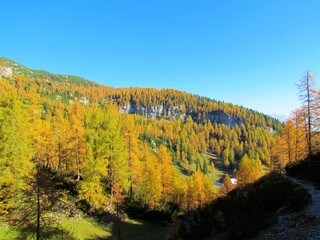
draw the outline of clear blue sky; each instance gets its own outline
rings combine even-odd
[[[130,1],[110,0],[81,1],[77,0],[32,1],[2,0],[0,4],[1,27],[0,44],[0,56],[10,58],[34,69],[41,69],[56,73],[77,75],[99,83],[116,87],[134,86],[178,89],[223,101],[245,106],[271,115],[287,115],[290,111],[299,106],[296,84],[308,66],[316,74],[320,72],[320,0],[210,0],[195,1],[181,0]]]

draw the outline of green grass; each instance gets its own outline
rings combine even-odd
[[[17,233],[12,230],[12,228],[8,227],[0,227],[0,240],[7,240],[12,239],[18,236]]]
[[[91,239],[106,238],[112,236],[111,231],[109,227],[108,226],[104,226],[97,223],[92,219],[88,218],[84,218],[79,220],[69,219],[63,221],[62,226],[67,230],[71,232],[71,236],[75,238],[76,239]]]
[[[222,179],[223,181],[225,174],[226,176],[227,171],[223,170],[220,166],[222,165],[219,159],[215,155],[208,153],[204,154],[201,156],[205,158],[209,164],[213,161],[215,165],[215,168],[213,173],[210,168],[209,166],[209,172],[208,176],[209,178],[213,183],[214,184],[217,182],[221,182]],[[215,191],[217,193],[219,192],[220,188],[219,186],[214,185]]]
[[[88,218],[84,218],[79,220],[70,219],[64,220],[62,224],[62,227],[71,233],[70,236],[73,239],[80,239],[84,240],[95,239],[105,239],[112,236],[111,231],[109,227],[100,225],[93,220],[93,219]],[[18,232],[9,227],[2,226],[4,227],[0,227],[0,240],[7,240],[12,239],[18,236]]]
[[[167,233],[167,228],[166,226],[161,224],[148,221],[139,220],[139,221],[135,220],[131,220],[127,222],[122,224],[122,239],[139,240],[159,240],[164,239]]]
[[[112,237],[112,231],[110,227],[106,225],[102,225],[98,223],[92,218],[83,218],[79,220],[71,219],[67,219],[62,222],[62,227],[70,233],[70,239],[80,239],[84,240],[95,239],[116,239]],[[130,219],[130,220],[121,224],[121,238],[125,240],[127,239],[134,240],[148,240],[152,239],[157,240],[164,239],[167,232],[167,228],[165,225],[149,221],[138,220],[140,221]],[[9,240],[14,238],[18,236],[18,233],[9,227],[4,226],[0,228],[0,240]]]

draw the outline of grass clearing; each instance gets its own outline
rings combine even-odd
[[[227,172],[222,168],[222,164],[219,159],[216,155],[209,153],[205,153],[207,154],[203,154],[202,157],[206,158],[206,159],[209,164],[212,162],[214,163],[215,167],[214,171],[212,172],[210,168],[209,172],[208,177],[214,184],[214,187],[217,194],[221,188],[214,183],[218,182],[222,182]]]
[[[165,239],[168,230],[166,225],[150,221],[138,220],[131,220],[122,224],[122,238],[126,240],[126,239],[135,240],[158,240]]]
[[[63,221],[62,226],[65,230],[69,231],[70,233],[69,237],[64,238],[66,239],[80,239],[84,240],[101,239],[115,239],[112,235],[112,231],[111,227],[97,223],[93,218],[83,218],[78,220],[74,219],[67,219]],[[167,225],[150,221],[138,220],[129,219],[125,222],[121,224],[121,238],[125,240],[148,240],[152,239],[157,240],[164,239],[167,233]],[[18,233],[10,227],[4,225],[0,227],[0,240],[9,240],[18,237]]]
[[[66,229],[71,232],[71,236],[75,238],[76,239],[95,239],[111,237],[112,235],[111,230],[108,226],[104,226],[94,221],[93,219],[89,218],[83,218],[78,220],[72,219],[67,219],[63,221],[62,226]]]
[[[62,227],[68,231],[70,231],[70,237],[66,237],[66,239],[80,239],[84,240],[95,239],[105,239],[112,236],[111,231],[107,226],[103,226],[97,223],[92,219],[88,218],[84,218],[79,220],[69,219],[64,220],[62,224]],[[3,226],[1,227],[0,228],[0,240],[8,240],[13,239],[18,236],[18,232],[15,230],[7,226]]]

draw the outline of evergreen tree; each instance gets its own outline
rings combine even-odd
[[[208,164],[206,158],[205,160],[204,158],[202,171],[205,175],[208,174],[208,170],[209,172],[208,168]]]

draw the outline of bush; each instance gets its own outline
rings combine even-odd
[[[288,175],[294,177],[302,179],[308,181],[312,183],[318,188],[320,188],[320,173],[319,175],[320,169],[320,164],[319,160],[320,158],[319,152],[318,154],[313,156],[310,161],[306,161],[306,160],[294,162],[287,165],[285,169]]]

